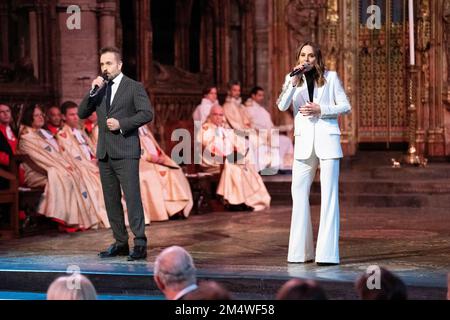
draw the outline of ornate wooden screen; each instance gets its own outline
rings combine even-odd
[[[400,142],[407,141],[407,92],[406,88],[409,56],[408,51],[408,33],[407,0],[359,0],[358,60],[358,83],[358,142]],[[366,21],[372,14],[367,12],[367,8],[372,5],[377,5],[381,10],[381,28],[369,28]]]

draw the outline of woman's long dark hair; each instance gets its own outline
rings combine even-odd
[[[31,127],[32,127],[34,110],[36,109],[40,109],[43,113],[43,110],[39,105],[35,104],[31,104],[26,107],[23,113],[21,121],[21,124]]]
[[[323,86],[324,85],[326,81],[324,76],[325,70],[325,66],[321,51],[319,46],[315,43],[310,41],[306,41],[298,47],[296,55],[296,62],[298,65],[299,61],[300,55],[303,48],[304,47],[308,45],[312,47],[316,59],[314,65],[315,71],[314,78],[319,87]],[[303,83],[303,78],[300,78],[300,81],[299,85],[300,87]]]

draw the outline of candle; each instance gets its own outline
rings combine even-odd
[[[415,65],[415,55],[414,34],[414,25],[413,4],[413,0],[408,0],[408,8],[409,28],[409,45],[410,61],[410,65]]]

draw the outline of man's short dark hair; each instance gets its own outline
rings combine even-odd
[[[240,82],[236,80],[232,80],[234,81],[230,81],[228,84],[228,89],[231,90],[231,88],[235,85],[241,86]]]
[[[62,103],[61,108],[61,113],[65,115],[66,115],[68,109],[74,108],[78,108],[78,106],[75,102],[71,101],[66,101]]]
[[[36,109],[40,109],[43,113],[43,108],[36,104],[29,104],[24,110],[21,120],[21,124],[31,127],[34,120],[34,110]]]
[[[256,86],[252,88],[250,92],[250,95],[256,95],[258,91],[264,91],[264,89],[263,88],[259,86]]]
[[[106,53],[114,53],[116,56],[117,61],[121,61],[122,59],[122,55],[120,50],[116,47],[111,46],[109,47],[104,47],[99,50],[100,56]]]
[[[210,92],[213,88],[217,88],[214,86],[207,86],[209,87],[205,87],[202,91],[203,96],[204,96],[210,93]]]

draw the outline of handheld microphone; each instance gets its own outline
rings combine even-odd
[[[100,87],[97,85],[95,85],[94,88],[93,87],[90,93],[90,96],[92,96],[96,95],[98,90],[99,90]],[[100,76],[103,78],[104,82],[108,81],[108,77],[106,73],[104,73]]]
[[[290,73],[290,77],[291,77],[302,74],[305,72],[307,72],[312,69],[312,65],[308,64],[310,63],[305,62],[302,66],[303,67],[294,70]]]

